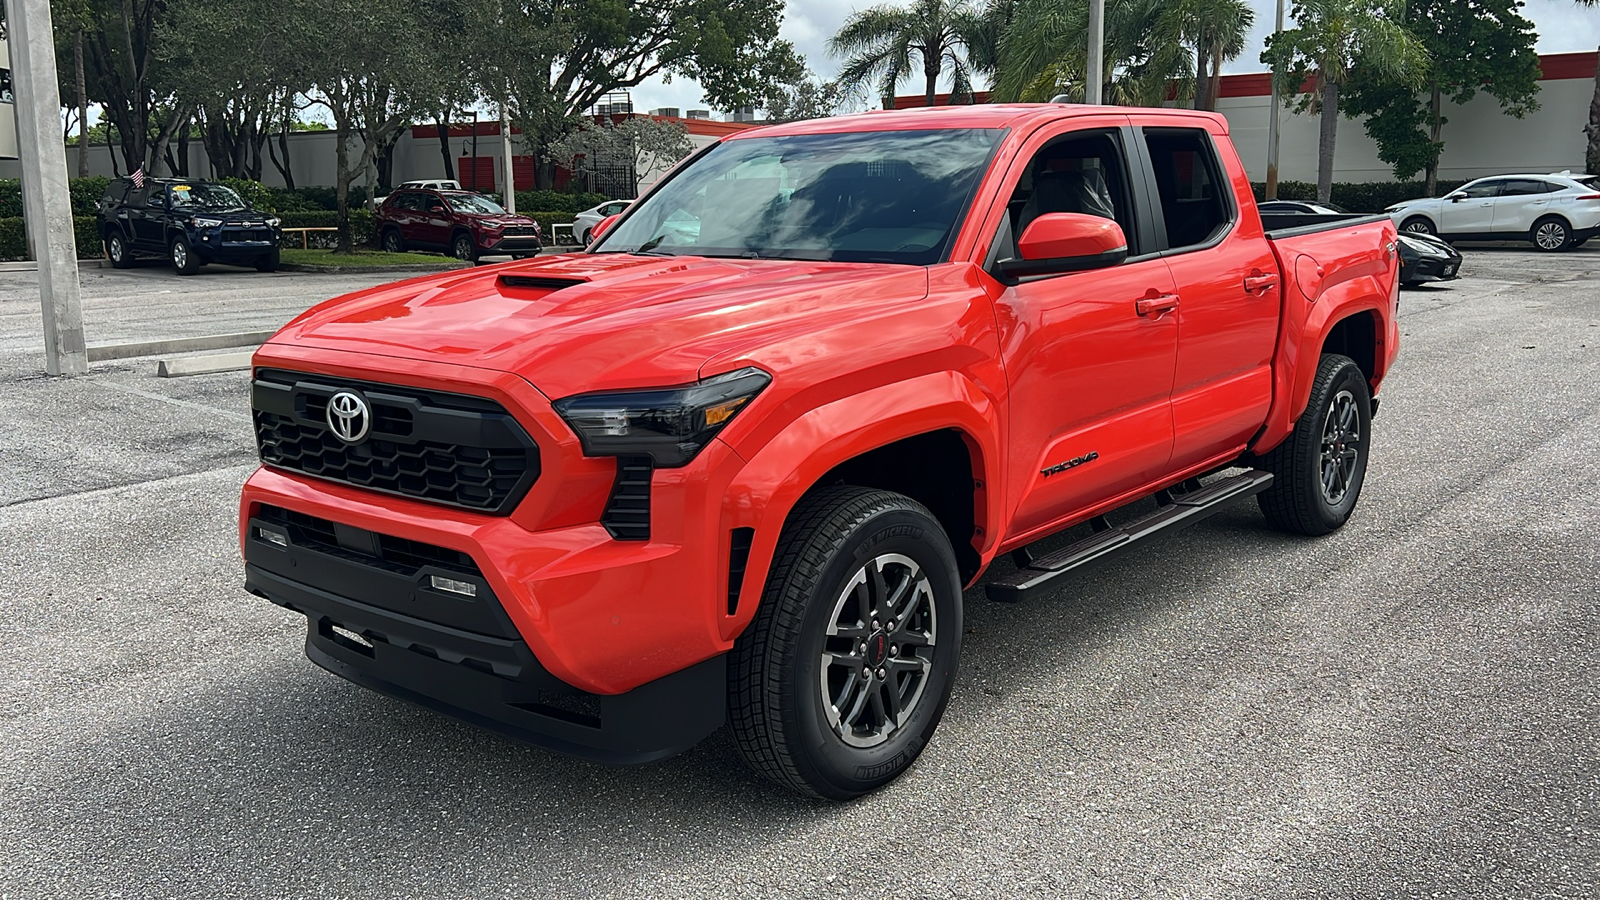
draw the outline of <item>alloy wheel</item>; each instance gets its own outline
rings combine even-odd
[[[1360,418],[1353,394],[1348,390],[1341,390],[1330,403],[1323,429],[1321,444],[1321,486],[1323,497],[1330,506],[1336,506],[1343,501],[1357,473],[1361,448]]]
[[[857,571],[838,598],[829,621],[821,657],[819,688],[825,717],[837,736],[853,747],[873,747],[890,739],[912,716],[926,688],[937,636],[937,623],[930,580],[919,564],[902,554],[883,554],[869,561]]]
[[[454,244],[454,254],[457,259],[465,261],[471,261],[472,257],[472,245],[470,239],[464,236],[457,238]]]
[[[1539,226],[1535,234],[1535,241],[1542,250],[1556,250],[1564,246],[1567,240],[1567,231],[1559,222],[1545,222]]]
[[[188,266],[188,251],[186,245],[181,241],[173,243],[172,252],[172,256],[175,267],[182,270]]]

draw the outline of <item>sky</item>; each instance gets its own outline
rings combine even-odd
[[[787,3],[780,35],[793,43],[819,77],[828,78],[836,73],[840,63],[828,55],[826,43],[852,11],[877,4],[850,0],[808,0]],[[1539,38],[1536,49],[1542,54],[1593,50],[1600,46],[1600,9],[1581,9],[1571,0],[1527,0],[1522,14],[1534,22]],[[635,110],[644,111],[662,107],[705,108],[698,84],[678,77],[670,85],[653,78],[632,90]],[[1257,17],[1246,52],[1223,68],[1225,73],[1265,71],[1258,59],[1266,37],[1272,31],[1275,14],[1275,0],[1252,0]],[[920,88],[906,81],[901,93],[920,93]],[[896,6],[910,3],[889,1]],[[1286,7],[1292,7],[1292,0],[1286,0]]]

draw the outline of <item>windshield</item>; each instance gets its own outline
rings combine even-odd
[[[925,265],[941,261],[1002,131],[990,129],[937,130],[826,134],[730,140],[713,148],[632,209],[626,220],[603,237],[594,252],[800,259]]]
[[[169,189],[170,206],[175,209],[218,211],[242,210],[249,207],[234,190],[224,185],[203,183],[201,184],[172,184]]]
[[[476,194],[464,193],[462,194],[444,194],[445,198],[452,208],[459,212],[486,214],[502,214],[506,211],[499,205],[485,197]]]

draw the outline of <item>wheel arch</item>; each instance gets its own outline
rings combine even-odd
[[[740,633],[753,617],[781,532],[796,504],[811,491],[836,483],[897,491],[923,503],[945,527],[955,549],[964,583],[970,583],[995,553],[999,495],[987,486],[1000,467],[997,406],[976,384],[956,372],[940,372],[886,385],[820,406],[801,415],[760,448],[735,448],[748,462],[728,487],[723,500],[723,529],[753,528],[736,615],[726,621],[723,634],[730,639]]]

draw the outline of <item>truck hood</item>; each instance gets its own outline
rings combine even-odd
[[[574,254],[431,276],[378,287],[324,302],[292,321],[269,342],[470,366],[519,374],[552,399],[586,391],[675,385],[696,379],[709,359],[734,360],[802,330],[814,331],[854,315],[866,315],[886,301],[912,301],[928,295],[927,271],[916,267],[852,263]]]

